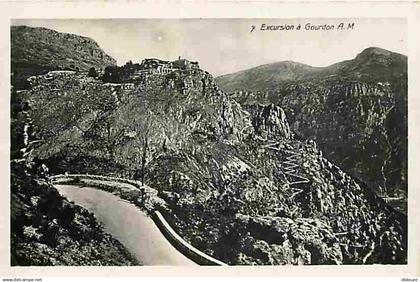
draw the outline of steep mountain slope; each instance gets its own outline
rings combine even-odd
[[[360,54],[357,55],[355,59],[342,62],[332,65],[323,69],[324,75],[341,75],[352,78],[362,80],[367,82],[372,81],[386,82],[387,81],[395,82],[396,79],[402,78],[407,71],[407,57],[401,54],[389,51],[381,48],[373,47],[365,48]]]
[[[130,255],[121,243],[103,231],[102,227],[91,213],[85,209],[70,202],[61,196],[48,180],[48,168],[37,160],[32,159],[32,147],[40,140],[34,140],[32,132],[32,120],[29,113],[30,107],[26,100],[12,89],[11,112],[11,179],[10,194],[11,232],[10,236],[11,246],[11,266],[36,265],[40,266],[51,265],[139,265],[138,261]]]
[[[240,78],[255,73],[255,69],[221,77],[215,80],[221,88],[232,93],[232,97],[243,105],[263,103],[274,103],[284,108],[289,118],[290,126],[298,135],[315,140],[323,151],[342,168],[361,179],[382,194],[406,199],[407,187],[407,57],[383,49],[371,47],[362,51],[355,59],[338,63],[328,67],[308,69],[308,72],[296,71],[294,80],[286,79],[266,79],[274,76],[272,71],[267,71],[258,75],[264,79],[249,81],[242,87]],[[276,68],[276,77],[283,77],[284,68]],[[405,203],[399,203],[401,210],[406,210]],[[278,66],[286,63],[278,63],[271,66]],[[286,77],[290,76],[286,70]]]
[[[272,104],[242,106],[217,87],[213,78],[194,63],[181,60],[170,62],[146,60],[140,65],[123,67],[116,72],[129,72],[110,84],[73,72],[53,72],[30,79],[31,90],[21,92],[29,101],[34,122],[33,130],[41,141],[32,156],[43,160],[54,173],[73,172],[120,176],[139,180],[158,190],[158,196],[166,203],[156,206],[182,237],[201,250],[229,264],[330,264],[353,263],[406,263],[407,251],[407,218],[388,206],[368,188],[359,183],[325,158],[314,142],[297,139],[287,121],[285,110]]]
[[[25,26],[11,26],[11,71],[13,75],[12,80],[13,85],[21,88],[24,81],[28,76],[45,73],[51,70],[75,70],[86,71],[92,67],[100,69],[110,65],[115,65],[116,61],[104,52],[95,41],[89,38],[72,34],[62,33],[45,28],[36,28]]]
[[[36,172],[41,169],[33,163],[27,164],[12,162],[11,195],[11,265],[16,266],[34,265],[43,266],[65,265],[78,266],[92,266],[139,265],[139,263],[119,241],[103,231],[103,227],[97,221],[93,214],[85,209],[70,202],[61,196],[53,186],[43,177]]]

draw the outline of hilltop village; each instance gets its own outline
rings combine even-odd
[[[112,66],[107,67],[96,76],[105,82],[114,83],[122,83],[123,89],[134,89],[137,85],[139,90],[152,86],[150,83],[156,84],[157,87],[164,87],[168,89],[176,89],[184,92],[191,88],[201,88],[203,92],[210,83],[214,90],[218,90],[210,74],[206,71],[200,69],[198,62],[190,61],[180,57],[174,61],[168,61],[152,58],[143,59],[140,64],[129,61],[122,67]]]
[[[62,78],[76,75],[81,76],[89,76],[107,83],[106,85],[118,84],[119,88],[123,90],[132,90],[137,89],[140,91],[152,86],[161,87],[171,90],[178,90],[183,93],[192,88],[201,89],[203,93],[207,87],[215,91],[220,92],[209,72],[200,69],[198,62],[190,61],[180,57],[176,60],[172,61],[168,61],[152,58],[143,59],[140,63],[133,63],[130,61],[121,67],[117,66],[108,66],[104,68],[96,68],[92,67],[87,71],[74,70],[70,68],[65,68],[61,70],[56,70],[50,71],[43,77],[47,81],[52,80],[59,75]],[[29,82],[37,80],[37,76],[33,76],[28,79]]]

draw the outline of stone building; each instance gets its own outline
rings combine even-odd
[[[141,62],[140,67],[135,73],[135,75],[140,75],[144,73],[149,74],[158,74],[165,75],[170,73],[175,70],[190,71],[198,70],[199,68],[198,62],[192,62],[185,59],[181,59],[180,57],[176,60],[171,62],[153,58],[145,59]]]
[[[144,59],[141,63],[140,68],[141,69],[137,71],[140,73],[145,73],[162,74],[166,74],[171,73],[173,69],[172,62],[165,61],[157,59]]]
[[[192,62],[185,59],[181,59],[181,57],[179,57],[178,60],[172,62],[172,63],[174,67],[175,68],[183,70],[190,70],[199,69],[199,67],[198,62]]]

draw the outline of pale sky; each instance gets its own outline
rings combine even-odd
[[[352,59],[366,47],[379,47],[407,55],[406,28],[406,22],[402,19],[322,19],[301,18],[303,19],[102,19],[86,20],[76,19],[72,20],[60,19],[21,19],[12,21],[12,25],[26,25],[36,27],[44,27],[64,32],[86,36],[95,40],[105,52],[117,60],[118,65],[123,65],[129,60],[139,62],[145,58],[159,58],[165,60],[174,60],[180,56],[187,59],[199,62],[201,68],[208,71],[215,76],[230,73],[264,64],[288,60],[303,63],[314,66],[325,66],[344,60]],[[270,25],[282,25],[287,24],[296,26],[294,31],[260,31],[261,24]],[[315,25],[331,24],[335,26],[335,30],[323,31],[307,31],[304,26],[308,23]],[[339,23],[344,23],[345,30],[336,30]],[[354,29],[347,30],[347,25],[354,22]],[[250,33],[252,25],[256,26],[256,30]],[[301,30],[295,29],[301,23]]]

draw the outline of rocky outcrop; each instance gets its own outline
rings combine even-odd
[[[263,137],[273,139],[277,137],[286,138],[291,138],[291,131],[284,110],[281,108],[272,104],[266,106],[262,105],[257,105],[248,107],[248,109],[251,113],[252,119],[252,123],[257,134]]]

